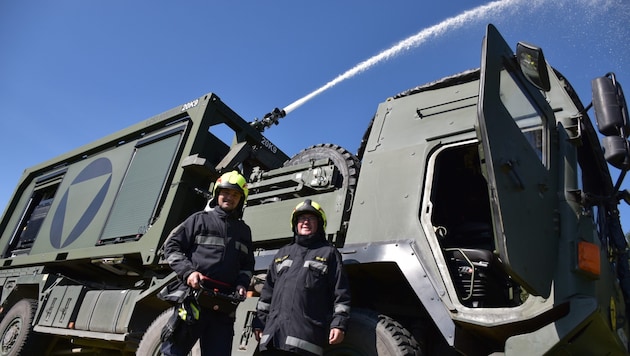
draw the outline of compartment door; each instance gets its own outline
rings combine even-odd
[[[477,133],[481,142],[480,153],[482,168],[487,179],[493,219],[495,246],[508,273],[531,294],[546,297],[550,295],[557,257],[559,233],[557,209],[558,201],[558,171],[555,123],[553,112],[540,92],[524,78],[517,66],[513,53],[494,26],[489,25],[483,44],[478,112],[478,124]]]

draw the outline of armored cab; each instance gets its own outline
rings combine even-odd
[[[293,207],[307,197],[320,203],[328,215],[327,239],[341,251],[352,288],[352,316],[344,343],[326,348],[326,355],[587,354],[626,354],[628,331],[626,305],[630,292],[627,246],[620,226],[617,205],[630,194],[618,189],[630,165],[627,106],[612,72],[594,80],[593,89],[597,128],[604,136],[602,143],[584,105],[563,76],[545,61],[541,48],[519,42],[515,54],[491,24],[483,43],[481,69],[464,72],[405,91],[382,102],[376,111],[356,154],[334,144],[317,144],[289,157],[261,134],[284,113],[276,109],[262,121],[246,122],[212,93],[25,171],[0,222],[1,348],[9,355],[76,353],[109,354],[158,354],[161,331],[173,308],[155,295],[175,278],[159,251],[170,230],[193,212],[204,208],[213,181],[222,173],[236,168],[248,178],[249,198],[243,216],[252,229],[256,254],[256,270],[247,299],[237,308],[233,355],[255,355],[256,345],[251,324],[259,290],[275,251],[292,239],[288,218]],[[614,184],[607,164],[622,171]],[[224,128],[230,132],[231,143],[221,139]]]

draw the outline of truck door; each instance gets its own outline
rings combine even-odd
[[[477,134],[480,141],[480,154],[482,166],[488,182],[496,249],[508,273],[531,294],[546,297],[550,295],[557,257],[559,232],[557,223],[558,183],[555,123],[553,112],[538,89],[529,83],[521,73],[512,51],[493,25],[489,25],[483,45],[478,110],[478,123]]]

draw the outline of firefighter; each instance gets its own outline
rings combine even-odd
[[[162,299],[173,301],[180,303],[169,323],[163,330],[161,352],[165,355],[187,355],[194,345],[199,339],[202,355],[226,356],[231,354],[234,320],[236,307],[230,308],[229,304],[213,303],[213,299],[206,298],[200,291],[203,286],[226,293],[236,292],[244,298],[253,273],[254,263],[251,231],[248,225],[242,220],[243,208],[248,195],[248,191],[245,178],[235,170],[222,175],[215,183],[212,196],[205,210],[193,214],[171,232],[164,245],[164,253],[167,261],[178,277],[178,282],[170,290],[161,292]]]
[[[308,199],[296,206],[291,215],[291,225],[294,235],[293,242],[281,248],[277,253],[268,269],[266,279],[257,306],[257,314],[254,324],[255,337],[259,342],[259,348],[263,355],[295,354],[300,355],[323,355],[325,344],[337,344],[343,341],[350,310],[350,296],[348,280],[343,268],[341,254],[325,239],[326,217],[325,212],[318,203]]]

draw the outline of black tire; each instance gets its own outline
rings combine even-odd
[[[353,190],[356,186],[360,168],[360,162],[357,157],[345,149],[337,145],[331,144],[318,144],[305,149],[301,151],[284,164],[285,167],[308,162],[314,160],[327,158],[331,159],[342,175],[343,180],[336,182],[338,187],[346,187]]]
[[[4,356],[31,355],[44,355],[48,345],[49,338],[47,335],[39,334],[33,331],[32,324],[37,308],[37,301],[32,299],[22,299],[12,306],[4,315],[0,323],[0,355]]]
[[[137,355],[150,356],[157,356],[161,355],[160,351],[161,343],[161,336],[162,330],[165,325],[174,312],[174,306],[161,313],[151,324],[147,329],[140,343],[136,352]],[[189,355],[194,356],[199,356],[202,354],[198,343],[196,343]]]
[[[352,312],[347,331],[344,340],[341,344],[337,345],[328,346],[325,351],[325,356],[420,356],[424,355],[420,345],[410,333],[401,325],[391,318],[372,311],[359,309]]]
[[[343,209],[342,222],[345,222],[349,220],[351,206],[358,181],[359,174],[361,163],[357,157],[345,149],[337,145],[331,144],[318,144],[305,149],[294,156],[284,164],[285,167],[304,163],[314,160],[329,158],[337,168],[341,174],[338,181],[334,183],[336,187],[343,188],[347,188],[347,195]]]

